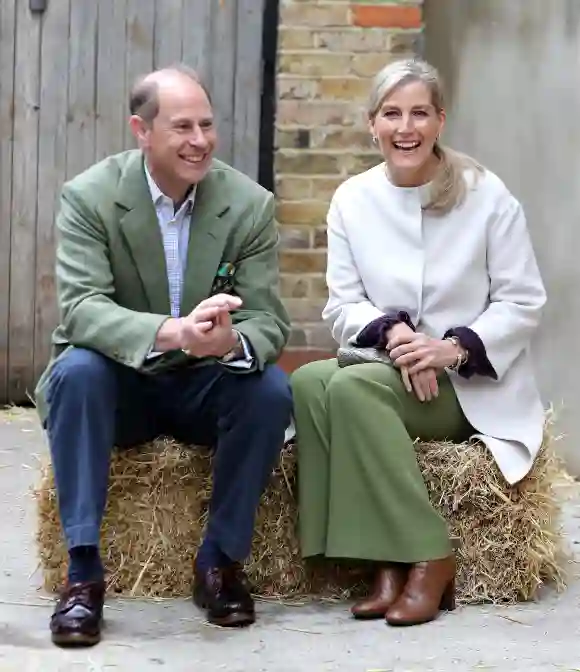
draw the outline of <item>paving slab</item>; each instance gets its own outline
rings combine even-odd
[[[0,414],[0,672],[112,671],[231,672],[418,672],[475,671],[580,672],[580,582],[573,578],[567,590],[560,594],[546,589],[539,601],[510,607],[476,606],[462,607],[430,624],[402,629],[391,628],[380,622],[356,622],[349,617],[348,604],[309,602],[289,604],[267,601],[258,601],[258,623],[243,631],[229,631],[211,626],[189,600],[110,600],[105,609],[106,626],[102,643],[91,649],[64,651],[51,645],[47,627],[54,600],[40,589],[40,574],[34,541],[35,507],[29,491],[38,478],[38,461],[48,448],[33,410],[9,409]],[[566,489],[565,526],[571,547],[580,550],[580,494],[576,485]]]

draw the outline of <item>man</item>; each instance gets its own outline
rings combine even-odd
[[[114,446],[135,445],[166,433],[185,443],[215,446],[214,483],[207,529],[194,563],[193,600],[206,611],[210,622],[224,626],[248,625],[254,621],[254,606],[240,562],[249,554],[256,508],[281,448],[291,413],[291,396],[285,374],[274,364],[290,334],[288,317],[276,293],[278,270],[272,195],[242,174],[212,158],[217,136],[210,101],[195,72],[180,66],[150,73],[137,83],[130,95],[130,126],[140,149],[111,156],[64,185],[59,216],[56,273],[61,322],[53,334],[54,356],[36,388],[38,408],[49,438],[61,519],[69,552],[68,580],[51,620],[52,641],[58,645],[92,645],[99,641],[104,595],[104,576],[98,548],[99,530],[106,502],[110,454]]]

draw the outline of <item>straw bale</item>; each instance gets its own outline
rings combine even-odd
[[[451,534],[458,539],[458,598],[462,603],[494,602],[511,603],[535,598],[540,585],[550,582],[559,589],[564,586],[566,557],[559,520],[560,504],[554,488],[563,471],[548,435],[533,470],[523,482],[512,488],[507,486],[488,451],[482,444],[416,443],[417,455],[433,504],[449,522]],[[102,550],[108,573],[109,591],[126,595],[152,597],[189,596],[192,574],[192,562],[205,524],[211,484],[211,456],[206,449],[191,449],[164,439],[139,448],[115,453],[111,462],[108,504],[102,530]],[[295,500],[296,458],[292,448],[285,448],[258,510],[251,557],[246,568],[259,596],[288,598],[315,594],[329,598],[348,598],[360,594],[368,585],[369,567],[322,561],[304,563],[300,557],[296,528],[296,504]],[[66,572],[66,557],[56,505],[54,482],[49,463],[43,466],[40,485],[35,492],[38,516],[37,538],[46,589],[57,590]]]

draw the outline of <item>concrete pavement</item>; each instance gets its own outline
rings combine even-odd
[[[37,476],[38,456],[46,450],[43,436],[33,411],[10,410],[0,413],[0,633],[0,672],[112,671],[243,672],[373,672],[519,671],[533,672],[580,671],[580,582],[574,581],[561,596],[547,590],[539,602],[507,608],[486,606],[461,608],[429,624],[406,629],[389,628],[381,622],[361,623],[350,620],[346,604],[319,603],[285,604],[261,601],[258,605],[259,622],[245,631],[226,631],[209,625],[189,600],[150,601],[134,600],[110,600],[106,608],[106,627],[102,644],[89,650],[61,651],[50,644],[47,626],[54,599],[39,589],[40,579],[34,543],[34,503],[29,491]],[[566,527],[571,543],[580,550],[580,493],[574,493],[566,504]]]

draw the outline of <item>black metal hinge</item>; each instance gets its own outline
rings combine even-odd
[[[48,0],[29,0],[29,8],[31,12],[41,13],[45,11],[47,7]]]

